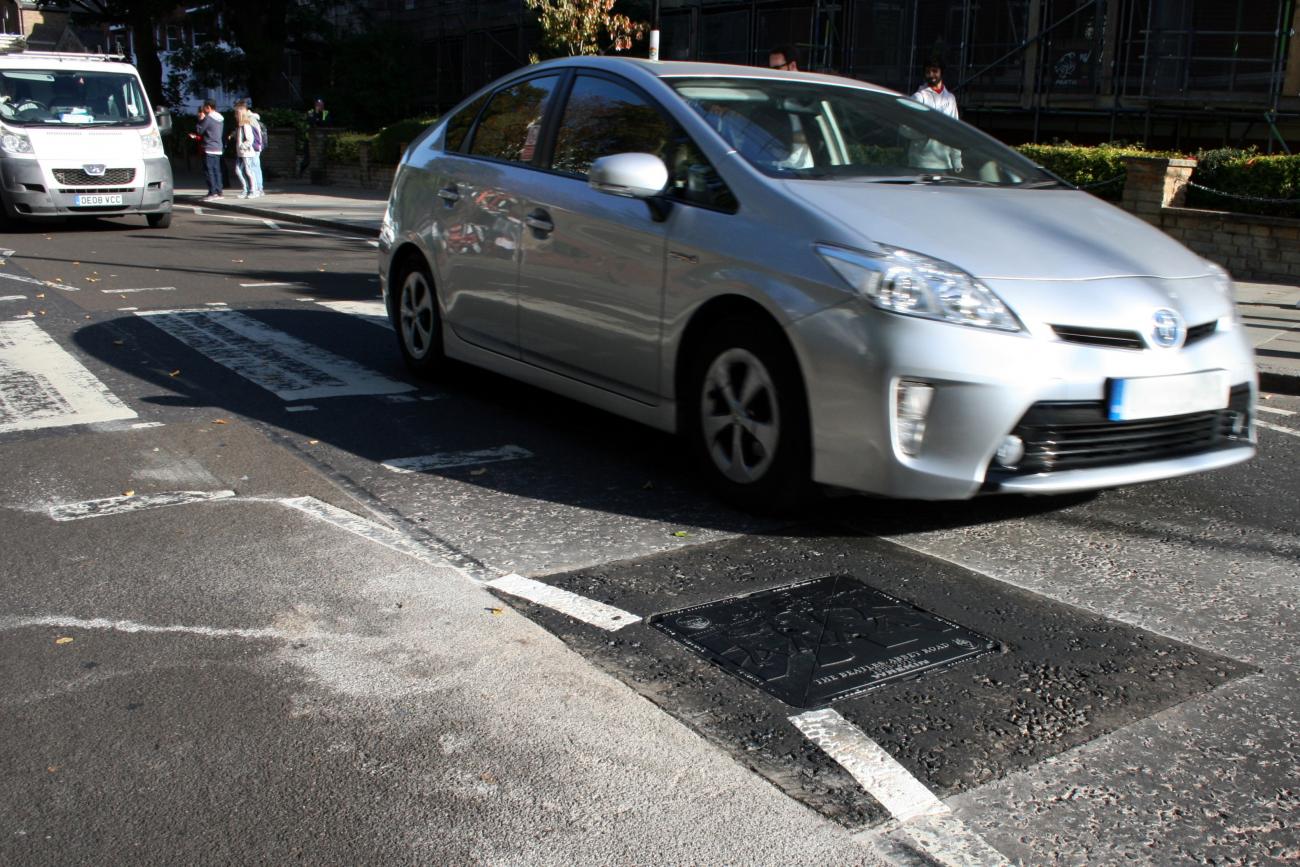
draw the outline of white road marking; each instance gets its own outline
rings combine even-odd
[[[382,466],[389,470],[400,473],[411,473],[529,458],[533,456],[531,452],[517,445],[507,445],[497,448],[469,451],[447,452],[421,456],[389,459],[382,462]]]
[[[833,709],[822,709],[789,717],[790,721],[811,741],[837,762],[901,824],[900,829],[911,837],[927,856],[945,865],[1005,865],[1009,861],[952,815],[948,807],[883,749],[858,728]]]
[[[126,294],[157,291],[176,291],[176,287],[142,287],[140,288],[114,289],[104,289],[99,291],[105,294]]]
[[[455,569],[474,581],[478,579],[453,561],[454,557],[441,556],[438,552],[400,532],[319,500],[313,497],[277,499],[272,501],[305,513],[395,551],[405,554],[434,567]]]
[[[274,221],[270,219],[262,219],[263,224],[272,229],[279,229],[279,225]]]
[[[511,574],[486,582],[486,586],[549,608],[573,618],[608,631],[615,631],[641,621],[641,617],[618,608],[515,574]]]
[[[1292,416],[1296,414],[1294,411],[1257,404],[1257,409],[1261,411],[1286,416]],[[0,300],[6,300],[1,298],[0,298]]]
[[[114,515],[185,504],[232,498],[236,492],[229,490],[211,492],[197,491],[181,491],[139,496],[118,496],[65,504],[51,507],[48,512],[53,520],[62,522]]]
[[[113,620],[102,618],[83,618],[59,616],[22,617],[18,616],[0,616],[0,631],[34,627],[52,627],[66,629],[94,629],[133,633],[158,634],[162,633],[198,635],[208,637],[258,639],[280,639],[286,637],[282,632],[269,629],[249,629],[178,625],[157,626],[126,620]]]
[[[1256,420],[1255,424],[1259,427],[1291,435],[1291,436],[1300,437],[1300,430],[1296,430],[1279,425],[1272,424],[1264,421]]]
[[[287,401],[346,396],[386,394],[414,391],[415,387],[373,372],[350,360],[276,330],[251,317],[233,310],[200,308],[141,312],[136,314],[220,364]]]
[[[119,307],[117,311],[126,312],[133,312],[138,310],[138,307]]]
[[[67,291],[81,291],[78,287],[54,281],[46,281],[33,278],[4,272],[0,272],[0,278],[48,288],[55,288]]]
[[[334,311],[354,316],[392,330],[393,327],[383,300],[343,300],[341,301],[319,301],[318,304]]]
[[[243,288],[256,288],[279,287],[287,287],[302,286],[306,284],[296,282],[261,282],[257,283],[240,283],[239,286]]]
[[[222,301],[218,302],[205,302],[205,306],[209,307],[220,308],[224,308],[228,306],[227,302]]]
[[[0,302],[7,302],[12,301],[27,300],[27,296],[23,295],[9,295],[5,296],[0,296]]]
[[[7,258],[12,257],[16,254],[15,250],[4,248],[0,248],[0,258]]]
[[[300,412],[315,411],[319,408],[313,405],[298,405],[294,406],[285,407],[287,412]]]
[[[131,423],[130,428],[135,430],[152,428],[165,426],[165,423],[154,421],[156,422],[144,422],[132,424]]]
[[[99,422],[138,417],[137,413],[127,407],[86,368],[31,321],[0,322],[0,432],[6,432]]]

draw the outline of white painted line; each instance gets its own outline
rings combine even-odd
[[[55,288],[67,291],[81,291],[78,287],[54,281],[46,281],[33,278],[4,272],[0,272],[0,278],[28,284],[49,288]]]
[[[199,308],[140,312],[136,314],[220,364],[287,401],[347,396],[386,394],[414,391],[415,387],[373,372],[352,361],[286,334],[240,312],[226,309]]]
[[[27,300],[27,296],[23,295],[9,295],[5,296],[0,296],[0,302],[7,302],[12,301]]]
[[[35,319],[37,315],[33,312],[28,312],[23,314],[19,314],[14,317],[15,319],[22,320],[27,319],[25,320]]]
[[[138,417],[86,368],[31,321],[0,322],[0,432],[6,432],[99,422]]]
[[[344,300],[342,301],[318,301],[320,305],[335,311],[351,315],[392,330],[393,326],[383,300]]]
[[[244,288],[288,287],[301,286],[306,284],[295,282],[260,282],[256,283],[240,283],[239,286]]]
[[[209,307],[218,308],[223,308],[228,307],[227,302],[205,302],[205,306]]]
[[[790,717],[790,721],[811,741],[837,762],[898,820],[904,822],[919,816],[948,812],[948,808],[890,755],[834,709],[822,709]]]
[[[136,430],[153,428],[166,426],[164,422],[144,422],[132,424],[130,425],[130,429]]]
[[[105,289],[99,290],[105,294],[126,294],[147,292],[156,291],[176,291],[176,287],[143,287],[139,288],[115,289]]]
[[[299,405],[295,406],[289,406],[285,408],[287,412],[302,412],[315,411],[319,408],[313,405]]]
[[[270,629],[249,629],[178,625],[157,626],[125,620],[111,620],[103,618],[83,618],[59,616],[24,617],[14,616],[0,616],[0,631],[34,627],[52,627],[66,629],[87,629],[108,630],[129,633],[162,634],[188,634],[219,638],[278,639],[286,637],[281,633]]]
[[[117,311],[126,312],[133,312],[138,310],[138,307],[119,307]]]
[[[0,248],[0,257],[5,258],[13,257],[16,253],[14,249]]]
[[[312,497],[283,498],[272,501],[305,513],[366,539],[435,567],[463,570],[427,547],[402,533]]]
[[[952,814],[947,806],[882,748],[858,728],[833,709],[822,709],[793,716],[788,718],[805,736],[839,764],[901,823],[900,830],[910,836],[928,858],[948,867],[966,867],[970,865],[1008,866],[1009,861]]]
[[[445,452],[428,455],[385,460],[381,463],[386,469],[400,473],[412,473],[497,462],[530,458],[534,455],[526,449],[515,445],[507,445],[497,448],[471,451]]]
[[[1300,438],[1300,430],[1296,430],[1262,421],[1256,420],[1255,424],[1259,427],[1287,434]]]
[[[510,574],[487,582],[486,586],[552,609],[573,618],[608,631],[615,631],[641,621],[641,617],[631,613],[553,586],[514,574]]]
[[[1257,409],[1261,411],[1284,416],[1292,416],[1297,414],[1294,411],[1257,404]],[[5,300],[7,299],[0,298],[0,300]]]
[[[235,496],[234,490],[222,490],[213,492],[195,491],[182,491],[140,496],[118,496],[59,505],[49,508],[50,518],[63,522],[194,503],[231,498]]]

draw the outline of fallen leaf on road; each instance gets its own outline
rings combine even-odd
[[[51,773],[55,773],[60,770],[60,766],[55,765],[47,766],[47,772]]]
[[[74,266],[80,266],[81,263],[78,261],[73,261],[71,264]]]
[[[37,293],[34,297],[38,299],[42,299],[45,297],[45,293]]]
[[[496,607],[489,607],[484,609],[493,615],[499,615],[503,613],[503,609]]]
[[[182,371],[180,369],[175,369],[168,375],[171,377],[178,377]]]
[[[56,639],[55,642],[58,645],[64,645],[69,644],[74,642],[74,638],[67,636],[61,636]]]
[[[134,496],[135,492],[134,489],[129,489],[123,492],[123,496],[128,497]]]
[[[226,419],[214,419],[212,423],[219,425],[224,425],[228,423]]]
[[[682,531],[678,530],[680,531],[675,531],[672,535],[675,537],[686,537],[690,535],[688,531]]]
[[[123,340],[113,340],[113,345],[117,346],[121,346],[125,344]]]
[[[315,439],[313,439],[308,441],[308,444],[310,444],[314,445],[319,443],[319,440]]]

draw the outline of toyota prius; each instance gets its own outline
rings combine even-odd
[[[1252,457],[1257,377],[1228,274],[1146,223],[1069,185],[976,129],[892,91],[839,77],[710,64],[580,56],[530,66],[491,84],[450,112],[408,147],[396,177],[381,231],[379,271],[401,354],[416,374],[436,375],[451,357],[680,435],[720,493],[732,501],[759,508],[798,501],[821,486],[920,499],[961,499],[984,493],[1054,494],[1146,482],[1225,467]]]

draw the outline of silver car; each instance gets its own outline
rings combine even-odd
[[[1257,376],[1226,273],[1136,218],[1066,184],[984,134],[895,92],[843,78],[721,65],[582,57],[537,64],[500,79],[458,106],[410,146],[397,174],[380,236],[380,275],[402,353],[418,374],[433,374],[451,356],[683,436],[724,497],[753,507],[794,502],[819,486],[922,499],[961,499],[988,492],[1061,493],[1150,481],[1233,465],[1253,456]]]

